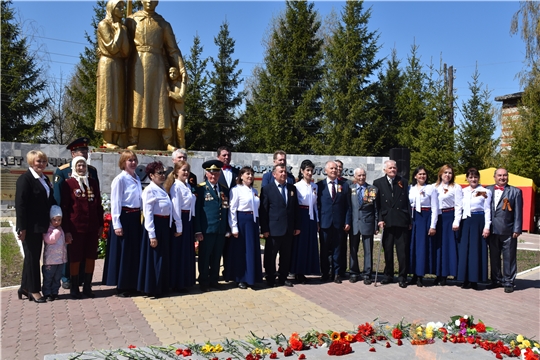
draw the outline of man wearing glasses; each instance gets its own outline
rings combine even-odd
[[[204,292],[208,291],[208,287],[219,289],[220,287],[218,282],[219,274],[220,262],[225,242],[225,238],[229,233],[228,217],[229,205],[229,188],[222,184],[218,183],[221,174],[222,162],[218,160],[207,160],[202,166],[205,170],[206,181],[199,184],[196,189],[195,241],[199,241],[199,254],[198,259],[199,281],[200,289]]]

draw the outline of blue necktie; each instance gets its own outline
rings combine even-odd
[[[363,204],[364,188],[362,185],[359,190],[357,195],[358,197],[359,206],[361,207]]]
[[[281,194],[285,203],[287,203],[285,189],[285,185],[279,185],[281,189]]]

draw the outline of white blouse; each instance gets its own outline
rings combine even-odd
[[[306,181],[302,180],[294,184],[297,189],[298,202],[300,206],[309,206],[309,212],[310,220],[314,220],[318,222],[317,203],[317,185],[313,183],[308,184]]]
[[[189,211],[189,220],[191,221],[192,217],[195,216],[195,209],[196,197],[193,193],[190,185],[179,180],[175,178],[175,181],[171,187],[170,192],[171,199],[173,206],[173,218],[176,224],[176,232],[181,233],[183,229],[182,220],[182,211]]]
[[[147,230],[150,238],[155,238],[156,236],[154,221],[154,215],[169,216],[169,226],[172,226],[172,216],[170,216],[172,212],[172,203],[166,191],[162,188],[153,182],[149,182],[151,183],[146,187],[142,193],[142,197],[144,220],[145,229]]]
[[[114,229],[121,229],[122,225],[120,222],[120,218],[122,207],[135,208],[141,208],[142,198],[141,200],[142,192],[142,188],[141,181],[136,173],[134,177],[132,176],[124,170],[113,179],[111,186],[111,208],[112,224]]]
[[[439,214],[442,214],[442,210],[449,208],[454,208],[454,217],[453,226],[459,226],[461,221],[463,205],[463,192],[462,188],[459,184],[455,184],[450,186],[446,184],[440,183],[437,187],[439,203]]]
[[[492,195],[491,191],[487,189],[480,185],[473,189],[469,186],[463,189],[463,213],[462,218],[465,219],[468,217],[470,217],[472,212],[478,212],[483,211],[484,213],[485,222],[484,229],[489,229],[491,222],[491,199]]]
[[[412,210],[412,214],[414,218],[414,212],[421,212],[423,208],[431,208],[431,219],[430,228],[435,229],[437,223],[439,211],[439,207],[438,192],[432,184],[429,184],[419,187],[416,185],[411,185],[409,192],[409,199]]]
[[[257,190],[244,185],[237,185],[231,189],[230,194],[229,224],[232,233],[238,233],[238,221],[237,212],[253,212],[253,221],[256,222],[257,220],[260,201]]]

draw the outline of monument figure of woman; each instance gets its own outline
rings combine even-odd
[[[126,132],[125,117],[125,59],[129,54],[129,41],[126,27],[121,23],[125,5],[124,0],[109,0],[106,6],[106,17],[98,25],[97,36],[100,58],[98,63],[97,78],[96,119],[95,130],[103,133],[103,145],[108,148],[117,149],[119,135]]]
[[[160,15],[154,11],[159,1],[142,0],[143,9],[129,16],[125,23],[134,48],[129,59],[128,70],[128,140],[129,144],[128,149],[137,149],[140,129],[155,129],[160,131],[167,150],[175,150],[171,118],[171,110],[169,97],[168,74],[170,66],[178,68],[182,77],[186,77],[184,62],[176,41],[171,25]]]

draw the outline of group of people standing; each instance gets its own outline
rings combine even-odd
[[[120,174],[114,178],[111,187],[111,208],[112,224],[108,237],[102,284],[117,287],[118,296],[127,297],[137,292],[159,297],[171,291],[182,292],[198,283],[202,292],[221,287],[219,280],[222,259],[224,280],[235,282],[241,290],[262,282],[265,269],[267,286],[292,286],[310,281],[306,276],[319,276],[322,282],[332,281],[340,285],[346,277],[348,244],[349,248],[349,282],[354,283],[361,279],[367,285],[372,284],[373,264],[373,237],[381,231],[385,263],[382,284],[394,282],[394,245],[399,263],[398,281],[401,288],[413,283],[423,287],[425,274],[435,274],[435,285],[446,285],[448,277],[452,277],[464,287],[477,289],[478,283],[487,281],[488,253],[491,261],[491,287],[504,286],[506,292],[512,292],[517,271],[516,260],[517,238],[521,233],[522,194],[520,190],[508,185],[508,172],[500,167],[495,173],[496,185],[486,188],[479,185],[479,171],[470,168],[466,175],[469,186],[464,189],[454,182],[453,168],[447,164],[441,168],[435,184],[430,184],[425,167],[415,169],[411,186],[397,174],[396,162],[388,159],[384,165],[385,175],[368,185],[365,169],[355,168],[353,181],[340,177],[344,165],[338,160],[325,163],[326,178],[315,183],[313,177],[315,166],[309,159],[301,163],[298,180],[287,171],[286,152],[275,151],[273,171],[264,174],[260,195],[253,186],[254,170],[248,166],[238,169],[230,165],[232,152],[226,146],[217,150],[217,159],[204,162],[205,180],[198,184],[188,162],[185,149],[173,152],[173,169],[168,178],[165,166],[156,160],[144,168],[150,182],[144,190],[137,172],[138,156],[131,150],[122,151],[119,161]],[[19,294],[37,302],[57,299],[61,276],[70,278],[70,293],[73,298],[94,297],[91,287],[98,241],[103,228],[103,212],[97,176],[90,173],[87,163],[87,142],[71,144],[73,158],[70,165],[58,169],[54,179],[55,187],[60,189],[58,198],[43,171],[47,164],[47,156],[38,150],[29,152],[27,158],[30,168],[18,181],[16,198],[17,228],[25,253],[24,269]],[[41,293],[39,263],[43,241],[45,245],[43,297]],[[357,259],[361,242],[364,252],[363,272]],[[198,280],[196,276],[196,242],[198,242]],[[264,240],[264,258],[261,262],[261,233]],[[64,170],[69,170],[68,176],[62,180]]]
[[[429,184],[427,170],[421,166],[414,170],[412,184],[408,188],[406,180],[398,176],[395,161],[389,160],[384,163],[386,176],[373,182],[381,194],[377,199],[379,218],[378,227],[384,230],[382,242],[385,253],[385,278],[380,283],[393,282],[393,247],[395,243],[399,265],[399,285],[406,288],[408,284],[415,284],[420,287],[424,286],[423,278],[427,274],[435,275],[434,284],[445,286],[450,275],[464,288],[478,289],[478,283],[488,281],[488,257],[491,263],[491,270],[489,288],[503,287],[506,293],[513,292],[517,269],[516,255],[518,238],[522,231],[522,214],[523,202],[521,190],[508,184],[508,171],[503,168],[497,169],[494,174],[495,184],[486,188],[480,185],[480,172],[474,168],[467,169],[466,179],[470,186],[463,188],[455,182],[453,168],[449,165],[441,166],[434,184]],[[407,274],[412,274],[412,278],[407,283]],[[501,254],[504,263],[501,267]]]

